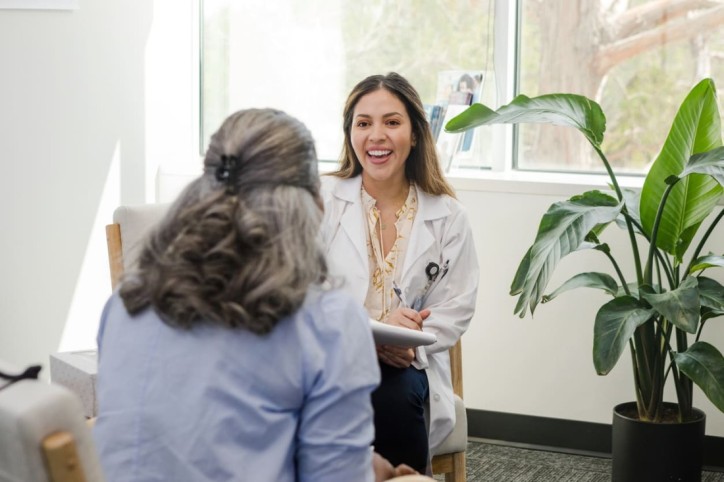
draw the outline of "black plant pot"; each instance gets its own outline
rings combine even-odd
[[[701,482],[706,417],[703,411],[694,408],[695,420],[682,423],[657,423],[643,422],[635,418],[630,418],[621,414],[636,410],[635,401],[617,405],[614,409],[612,432],[612,482],[666,482],[670,481]],[[672,403],[665,403],[672,408],[677,406]]]

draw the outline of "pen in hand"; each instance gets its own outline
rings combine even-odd
[[[407,302],[402,291],[398,285],[393,280],[393,291],[400,301],[400,305],[402,308],[413,309]],[[422,320],[428,316],[429,312],[425,313],[427,314],[423,314],[421,319],[410,318],[409,316],[403,315],[405,319],[414,323],[417,325],[417,329],[422,330]],[[413,328],[404,324],[400,324],[400,326],[404,326],[408,328]]]
[[[393,281],[393,290],[395,294],[398,298],[400,302],[402,307],[407,308],[411,307],[410,306],[407,302],[402,291],[395,281]]]

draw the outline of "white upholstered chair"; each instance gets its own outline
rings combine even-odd
[[[64,387],[42,381],[25,379],[10,384],[0,381],[0,482],[103,482],[103,477],[89,427],[83,413],[81,402],[74,394]],[[0,371],[12,372],[14,368],[0,362]]]
[[[114,289],[123,273],[130,265],[139,252],[145,237],[153,226],[162,218],[170,204],[159,203],[131,206],[120,206],[113,212],[113,223],[106,226],[106,235],[112,286]]]

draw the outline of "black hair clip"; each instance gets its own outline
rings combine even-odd
[[[226,184],[227,193],[234,193],[235,180],[237,176],[237,172],[239,167],[239,161],[238,157],[231,155],[221,155],[221,165],[217,167],[215,174],[216,180]]]

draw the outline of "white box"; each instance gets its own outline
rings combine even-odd
[[[50,374],[51,382],[67,387],[80,398],[84,409],[84,415],[89,418],[95,417],[97,413],[96,384],[97,368],[97,350],[88,350],[86,351],[64,352],[55,353],[50,355]]]

